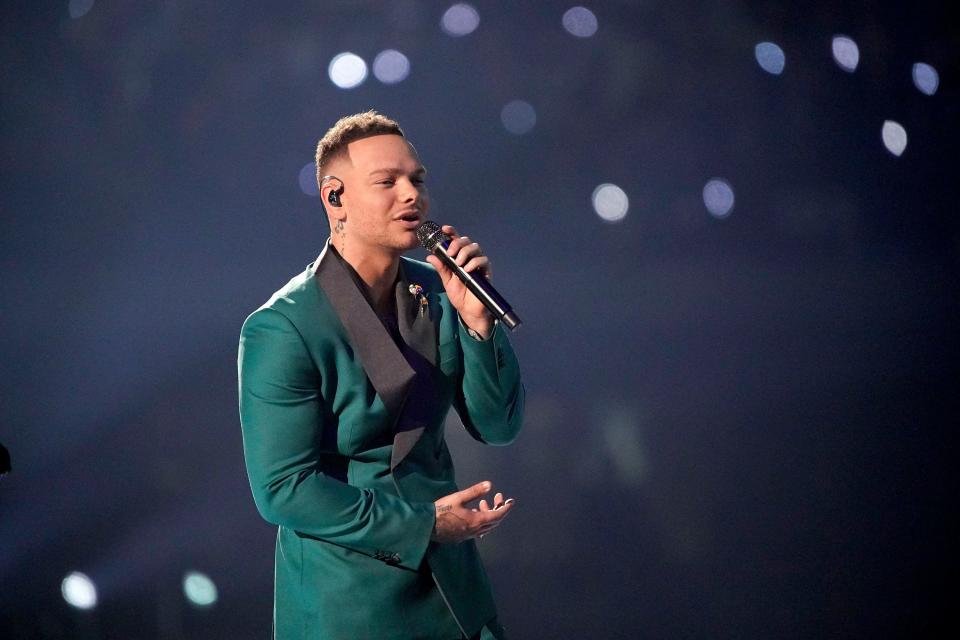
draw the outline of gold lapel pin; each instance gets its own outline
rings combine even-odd
[[[419,304],[419,314],[422,318],[427,310],[428,301],[424,293],[424,290],[422,286],[414,283],[409,285],[408,290],[412,296],[416,298]]]

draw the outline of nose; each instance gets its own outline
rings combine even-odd
[[[410,180],[406,178],[401,180],[401,189],[399,189],[400,200],[405,203],[412,203],[417,201],[420,196],[420,188]]]

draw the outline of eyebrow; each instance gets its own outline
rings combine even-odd
[[[382,168],[371,171],[368,175],[371,176],[378,174],[397,175],[402,175],[406,172],[399,168]],[[426,167],[420,166],[412,172],[412,175],[425,175],[427,172]]]

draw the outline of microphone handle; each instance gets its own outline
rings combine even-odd
[[[475,277],[468,273],[446,253],[447,243],[439,242],[432,251],[464,284],[486,307],[495,317],[512,331],[516,329],[522,322],[506,301],[483,275],[479,274]]]

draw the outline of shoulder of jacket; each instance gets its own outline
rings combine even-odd
[[[252,312],[248,317],[249,318],[266,310],[271,310],[279,313],[296,326],[305,313],[315,312],[319,297],[318,287],[309,268],[290,279],[286,284],[276,291],[259,307]]]

